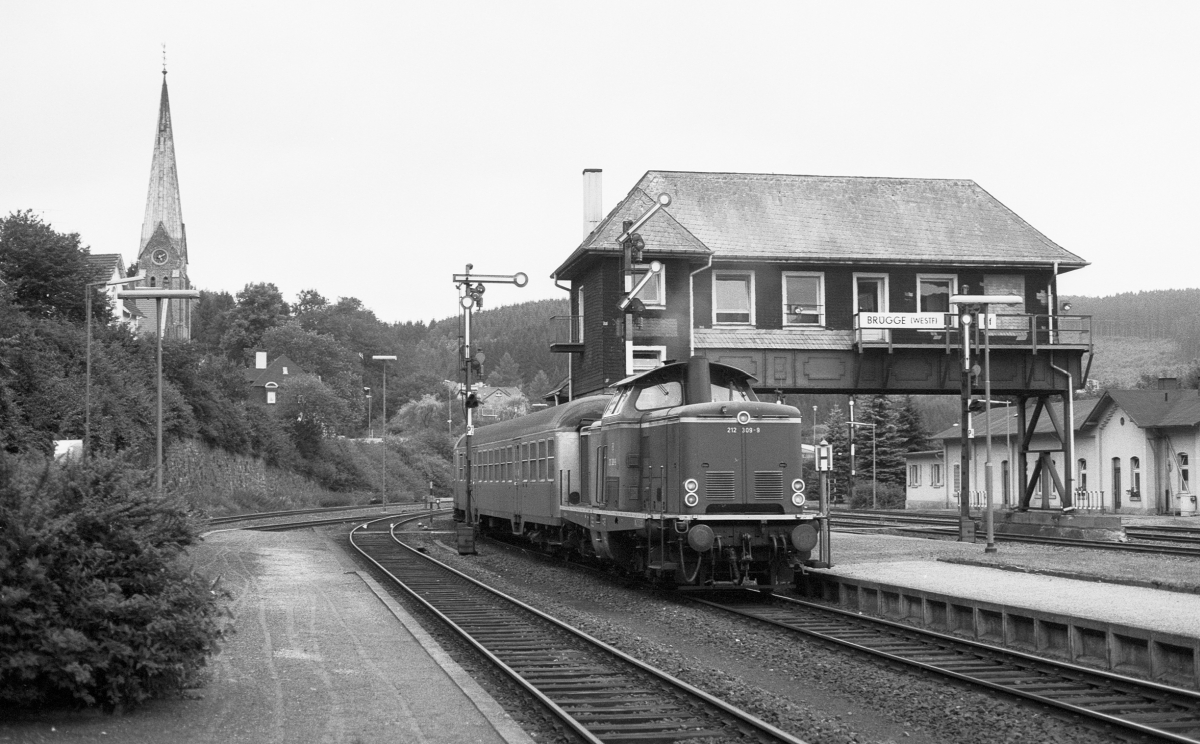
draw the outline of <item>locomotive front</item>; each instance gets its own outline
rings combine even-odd
[[[773,587],[790,583],[801,563],[810,559],[819,537],[819,513],[804,495],[800,413],[795,407],[758,401],[749,385],[750,376],[737,369],[695,357],[686,364],[669,365],[626,381],[600,427],[609,431],[603,440],[618,451],[637,452],[629,461],[640,468],[640,505],[648,513],[645,551],[647,570],[686,585],[750,584]]]

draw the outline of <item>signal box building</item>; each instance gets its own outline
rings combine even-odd
[[[754,375],[759,392],[959,394],[962,383],[962,340],[951,295],[1017,295],[1021,303],[990,306],[991,387],[993,396],[1059,396],[1086,377],[1085,359],[1092,351],[1088,317],[1064,315],[1056,300],[1058,276],[1088,263],[1049,239],[973,181],[648,171],[607,216],[600,209],[599,171],[584,171],[584,237],[552,275],[570,294],[571,317],[561,319],[553,350],[571,355],[571,397],[595,393],[634,372],[698,354]],[[662,269],[645,279],[656,264]]]
[[[1085,317],[1060,317],[1054,301],[1058,274],[1084,267],[1087,262],[1047,238],[972,181],[649,171],[554,272],[556,281],[570,285],[572,322],[564,323],[554,349],[572,353],[573,394],[591,394],[637,370],[698,353],[754,374],[759,390],[791,392],[904,393],[952,393],[958,391],[957,328],[887,330],[864,327],[867,314],[953,313],[951,294],[1020,294],[1021,305],[994,307],[999,316],[991,335],[993,388],[996,394],[1064,388],[1064,379],[1055,380],[1051,363],[1081,378],[1080,360],[1091,347]],[[627,276],[618,239],[624,225],[651,209],[661,193],[672,200],[637,230],[646,245]],[[617,303],[644,274],[653,260],[664,268],[637,294],[645,311],[626,320]]]

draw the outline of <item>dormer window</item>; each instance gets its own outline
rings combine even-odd
[[[282,370],[282,374],[284,375],[288,375],[288,367],[283,365]]]

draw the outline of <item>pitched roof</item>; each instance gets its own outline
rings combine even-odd
[[[645,212],[659,193],[670,194],[673,203],[655,214],[640,231],[647,242],[647,254],[679,252],[713,255],[718,260],[799,260],[824,263],[869,262],[899,264],[1059,265],[1062,270],[1080,268],[1088,262],[1052,242],[971,180],[804,176],[793,175],[648,171],[633,189],[555,272],[559,278],[570,278],[582,256],[618,252],[615,241],[623,219],[633,219]]]
[[[85,254],[85,261],[88,267],[89,283],[108,281],[116,274],[124,274],[124,262],[121,254],[89,254]]]
[[[283,376],[283,369],[287,367],[295,371],[287,376],[306,372],[301,367],[293,362],[285,355],[280,355],[267,364],[266,368],[248,368],[244,370],[245,377],[251,387],[264,387],[270,382],[278,382]]]
[[[1193,426],[1200,423],[1200,391],[1196,390],[1176,389],[1172,390],[1107,390],[1100,399],[1104,409],[1111,405],[1119,406],[1134,423],[1141,428],[1177,426]],[[1097,418],[1102,408],[1097,408]]]
[[[993,408],[991,415],[991,433],[993,437],[1003,437],[1007,434],[1015,436],[1017,432],[1015,417],[1015,406]],[[1079,431],[1085,424],[1100,401],[1096,399],[1074,400],[1075,431]],[[983,412],[971,415],[971,427],[974,428],[976,440],[986,436],[986,414]],[[1052,434],[1053,430],[1049,416],[1043,411],[1035,428],[1036,434]],[[958,440],[961,436],[959,426],[956,424],[936,434],[932,439],[939,440],[951,439]],[[1064,418],[1062,414],[1063,404],[1059,402],[1050,402],[1047,406],[1052,408],[1060,421]],[[1027,411],[1032,414],[1032,406]],[[1010,422],[1009,417],[1014,417]]]

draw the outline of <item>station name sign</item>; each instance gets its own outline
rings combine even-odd
[[[933,330],[944,329],[950,326],[953,316],[946,313],[882,313],[860,312],[858,316],[858,327],[862,329],[916,329]]]
[[[895,313],[859,312],[857,317],[859,329],[897,329],[920,330],[941,330],[958,327],[959,314],[938,312],[928,313]],[[993,330],[997,328],[997,314],[989,312],[986,316],[986,327]],[[982,314],[977,322],[983,322]]]

